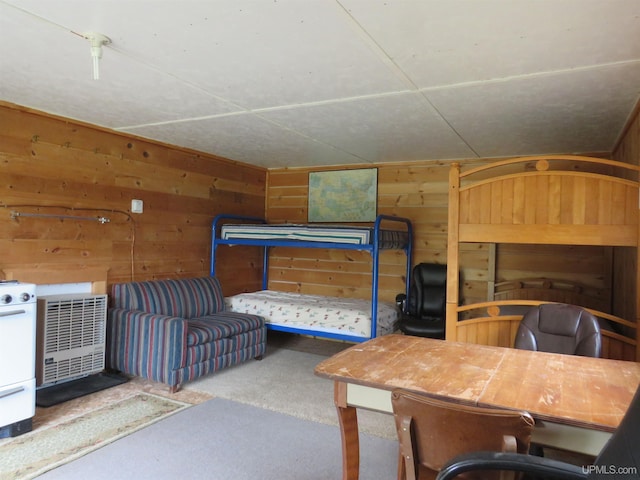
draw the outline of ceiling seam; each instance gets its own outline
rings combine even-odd
[[[425,94],[424,92],[420,92],[421,96],[437,114],[442,120],[444,122],[448,125],[451,130],[469,149],[478,158],[482,158],[478,152],[469,144],[462,135],[447,119],[440,111],[430,100]]]
[[[238,111],[182,119],[119,127],[120,128],[137,128],[218,118],[222,118],[246,114],[264,113],[268,112],[337,104],[376,98],[382,98],[419,92],[422,96],[428,92],[469,87],[506,82],[529,78],[536,78],[542,76],[548,76],[622,65],[631,65],[640,62],[640,60],[633,60],[607,63],[603,64],[551,71],[538,72],[484,80],[461,82],[456,84],[442,85],[395,91],[318,101],[257,108],[248,108],[207,91],[200,87],[181,78],[167,73],[152,65],[127,54],[116,48],[108,47],[159,72],[173,77],[214,98],[237,107]],[[435,106],[435,111],[442,115]],[[427,102],[433,106],[427,97]]]
[[[344,5],[339,0],[335,0],[335,4],[337,8],[345,17],[355,33],[360,37],[371,51],[407,86],[412,90],[417,91],[418,87],[413,81],[397,64],[380,45],[352,15]]]
[[[3,0],[0,0],[0,2],[8,7],[16,10],[21,12],[26,15],[34,18],[47,24],[68,32],[75,33],[72,30],[65,26],[52,21],[31,12],[25,9],[12,4],[7,2]]]
[[[384,98],[408,94],[415,94],[419,92],[406,91],[398,91],[358,96],[327,100],[321,100],[312,102],[282,105],[270,107],[254,108],[255,109],[244,108],[238,111],[215,114],[167,121],[119,127],[120,128],[136,128],[186,122],[228,117],[252,114],[259,114],[285,110],[291,110],[299,108],[304,108],[354,102],[362,100],[368,100],[378,98]]]
[[[144,124],[133,126],[117,127],[113,130],[120,131],[130,131],[151,126],[159,126],[207,120],[223,117],[246,115],[248,114],[253,115],[270,124],[282,130],[287,131],[293,134],[318,144],[323,145],[357,159],[363,163],[373,163],[373,161],[365,159],[355,154],[330,143],[322,141],[318,139],[286,126],[265,117],[258,112],[252,112],[237,112],[233,114],[228,114],[211,116],[197,117],[189,119],[184,119],[169,121]]]
[[[450,89],[462,88],[488,84],[493,84],[509,82],[515,80],[521,80],[525,79],[559,75],[570,73],[575,73],[588,71],[611,67],[631,65],[640,63],[640,59],[627,60],[586,66],[575,67],[564,69],[552,70],[522,74],[508,76],[489,79],[468,81],[443,85],[438,85],[418,88],[420,92],[433,91],[440,91]]]
[[[437,115],[451,130],[469,150],[479,158],[479,154],[475,150],[432,103],[424,94],[411,78],[393,59],[385,50],[351,14],[343,4],[339,0],[335,0],[335,4],[339,6],[339,10],[344,13],[355,31],[363,40],[376,56],[400,78],[404,84],[408,86],[414,91],[420,93],[420,98],[424,99]]]
[[[232,106],[238,109],[238,111],[228,113],[232,114],[236,114],[250,112],[250,109],[242,105],[223,97],[209,91],[192,82],[181,77],[168,72],[157,66],[141,59],[136,56],[122,50],[112,43],[107,48],[114,51],[127,58],[148,68],[161,74],[174,79],[192,88],[201,92],[206,95],[219,101]]]

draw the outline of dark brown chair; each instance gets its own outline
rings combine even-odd
[[[398,478],[410,480],[421,479],[433,479],[449,459],[459,454],[482,450],[488,450],[501,452],[526,453],[529,448],[534,422],[533,418],[526,412],[468,406],[436,399],[397,388],[392,394],[392,403],[400,447],[399,452]],[[485,475],[481,478],[499,478],[499,472],[492,472],[489,476]]]
[[[597,318],[589,312],[578,306],[556,303],[542,304],[527,311],[520,323],[515,340],[515,348],[520,349],[594,357],[600,357],[601,351],[601,336],[599,324]]]
[[[450,460],[437,476],[438,480],[451,480],[466,472],[488,473],[493,470],[520,472],[525,474],[526,478],[537,479],[590,480],[602,479],[611,480],[636,479],[640,478],[640,428],[640,387],[636,392],[626,413],[617,429],[591,465],[578,466],[560,461],[528,455],[524,455],[486,451],[460,455]]]

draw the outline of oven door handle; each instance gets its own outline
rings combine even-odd
[[[6,317],[10,316],[23,314],[27,312],[23,309],[20,310],[16,310],[5,312],[0,312],[0,317]]]
[[[0,391],[0,398],[2,398],[19,393],[25,390],[25,386],[19,386],[21,387],[17,387],[4,391]]]

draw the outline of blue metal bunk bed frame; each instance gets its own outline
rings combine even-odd
[[[409,296],[412,259],[413,232],[411,221],[407,218],[385,215],[378,215],[373,225],[373,241],[366,244],[343,244],[331,242],[272,239],[223,239],[218,237],[219,227],[222,221],[229,220],[236,222],[250,222],[268,225],[264,218],[226,214],[219,214],[212,220],[212,247],[210,269],[210,275],[215,276],[217,248],[221,245],[236,245],[255,246],[263,248],[263,265],[262,290],[268,289],[268,275],[269,247],[278,247],[340,249],[366,251],[372,256],[371,337],[366,337],[318,331],[310,329],[267,324],[268,329],[279,331],[309,335],[318,337],[335,339],[358,343],[377,337],[379,256],[380,250],[380,229],[383,221],[396,222],[406,226],[408,239],[404,248],[397,248],[405,251],[406,259],[406,272],[405,295]]]

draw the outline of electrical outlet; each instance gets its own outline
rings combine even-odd
[[[132,200],[131,201],[131,212],[140,214],[143,213],[143,200],[134,199]]]

